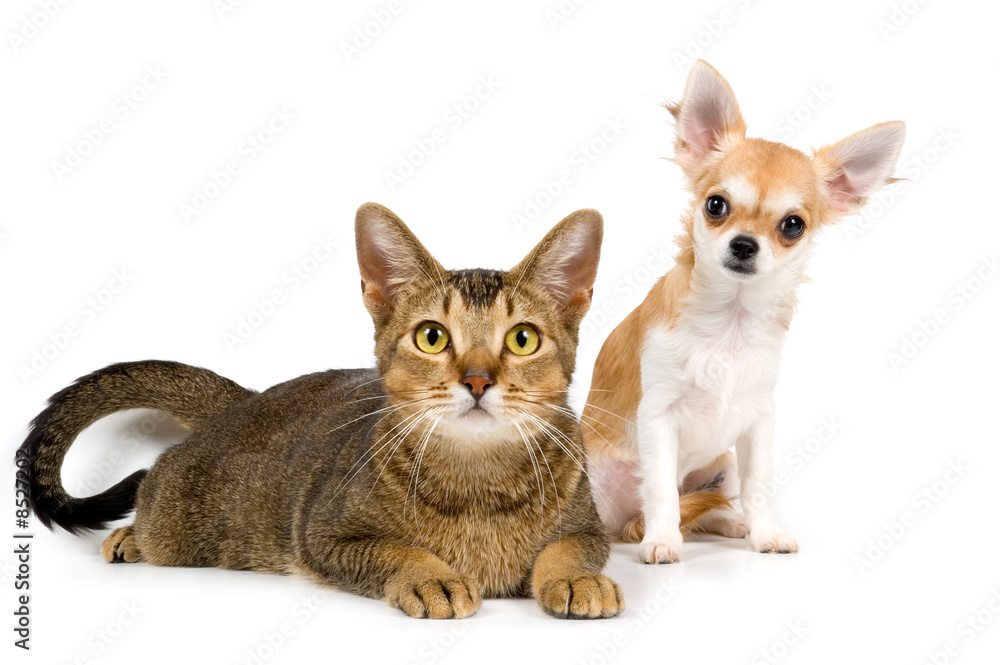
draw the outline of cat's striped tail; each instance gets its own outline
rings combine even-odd
[[[47,527],[59,526],[71,532],[102,528],[109,522],[122,518],[133,509],[137,486],[148,470],[137,471],[104,492],[88,498],[71,497],[62,485],[61,469],[66,453],[78,435],[92,423],[117,411],[141,408],[159,409],[172,415],[188,428],[255,393],[208,370],[174,362],[152,360],[114,364],[83,377],[50,398],[48,407],[32,421],[29,434],[17,453],[19,464],[27,474],[29,503],[35,515]]]

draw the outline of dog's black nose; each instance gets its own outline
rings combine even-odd
[[[735,258],[741,261],[745,261],[753,258],[759,250],[759,246],[756,240],[747,236],[737,236],[730,241],[730,252]]]

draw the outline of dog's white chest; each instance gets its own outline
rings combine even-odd
[[[647,337],[642,358],[642,376],[644,399],[656,400],[678,426],[679,475],[708,463],[735,443],[736,438],[758,418],[762,407],[771,400],[779,369],[783,330],[753,317],[735,314],[728,316],[715,314],[710,322],[696,316],[681,316],[672,329],[651,331]]]

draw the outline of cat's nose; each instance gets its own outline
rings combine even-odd
[[[477,402],[484,394],[487,388],[495,383],[493,379],[490,375],[467,375],[460,381],[466,385]]]

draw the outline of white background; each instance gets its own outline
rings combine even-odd
[[[558,220],[579,207],[596,207],[606,218],[604,256],[579,355],[575,400],[584,394],[600,342],[668,266],[686,197],[672,154],[672,130],[660,103],[680,97],[692,55],[705,57],[732,83],[753,134],[808,150],[880,121],[905,119],[908,133],[897,174],[911,178],[820,239],[784,355],[775,456],[784,477],[773,498],[782,524],[800,538],[802,552],[788,556],[755,554],[739,542],[711,538],[688,545],[680,565],[643,567],[634,546],[616,545],[606,572],[624,587],[629,610],[616,621],[561,622],[544,615],[532,600],[487,600],[476,617],[460,623],[412,620],[376,601],[320,590],[300,580],[240,572],[105,565],[97,550],[104,533],[78,538],[32,525],[30,654],[13,647],[14,517],[10,490],[2,571],[3,661],[43,663],[208,662],[405,662],[540,662],[897,663],[996,662],[1000,577],[996,570],[997,340],[999,280],[986,262],[1000,251],[996,210],[997,10],[995,3],[890,1],[587,2],[556,22],[557,2],[403,2],[387,26],[368,25],[389,3],[247,2],[220,13],[221,2],[73,2],[46,18],[34,1],[4,4],[0,75],[3,138],[0,180],[0,275],[3,304],[3,437],[8,460],[47,397],[77,377],[115,361],[162,358],[206,366],[257,390],[307,372],[372,363],[371,322],[361,304],[353,245],[353,211],[369,199],[393,208],[447,267],[511,267]],[[108,485],[151,460],[176,433],[170,426],[132,415],[105,422],[83,435],[65,467],[66,486]],[[440,127],[433,153],[394,188],[385,179]],[[282,301],[235,347],[225,340],[276,289]],[[249,160],[248,138],[267,128],[276,108],[295,117]],[[240,170],[222,189],[207,185],[233,159]],[[343,50],[366,26],[378,34],[354,55]],[[196,191],[215,196],[186,222],[180,205],[193,205]],[[71,150],[88,153],[61,178],[56,171]],[[905,362],[892,363],[905,338],[921,345]],[[553,197],[540,196],[563,169],[569,182]],[[940,309],[945,322],[925,335],[920,326]],[[156,429],[138,446],[128,427]],[[541,213],[518,227],[530,199]],[[331,257],[317,250],[321,241],[340,245]],[[462,119],[450,108],[463,102],[474,108]],[[303,282],[287,275],[312,268]]]

